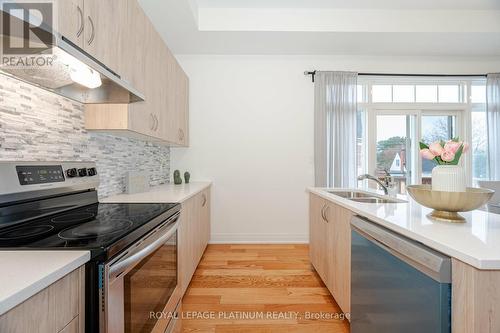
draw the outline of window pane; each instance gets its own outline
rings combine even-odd
[[[486,86],[482,85],[472,85],[471,88],[471,102],[474,103],[486,103]]]
[[[439,88],[439,102],[442,103],[456,103],[460,102],[459,97],[459,86],[457,85],[440,85]]]
[[[365,110],[358,110],[357,115],[357,126],[356,149],[356,156],[357,174],[358,176],[365,173],[366,158],[365,150],[366,152],[365,145],[365,135],[366,131],[365,116]]]
[[[448,116],[440,115],[432,116],[424,115],[422,118],[422,139],[425,143],[430,144],[437,141],[446,141],[451,139],[456,136],[456,116]],[[432,169],[436,166],[435,162],[426,159],[422,159],[422,184],[431,184],[431,179]]]
[[[437,102],[437,85],[417,85],[416,88],[416,102],[430,103],[434,103]]]
[[[357,102],[360,103],[365,101],[364,98],[363,90],[363,86],[361,85],[357,85]]]
[[[415,100],[415,86],[413,85],[394,85],[393,88],[393,102],[402,102],[413,103]]]
[[[387,102],[392,102],[392,86],[390,85],[373,85],[372,88],[372,100],[374,103]]]
[[[410,140],[412,127],[410,123],[412,116],[400,115],[381,115],[376,118],[377,144],[377,166],[377,176],[381,178],[385,177],[386,173],[389,173],[398,188],[398,193],[402,194],[406,193],[406,185],[409,181],[411,169],[411,153]]]
[[[487,137],[486,112],[484,111],[482,112],[472,112],[472,139],[471,146],[473,166],[473,179],[475,183],[478,180],[488,180],[488,167],[487,148],[488,150]]]

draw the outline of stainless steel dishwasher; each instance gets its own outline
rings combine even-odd
[[[451,262],[450,258],[419,243],[404,237],[360,217],[354,217],[351,222],[352,236],[351,251],[351,333],[358,333],[447,333],[451,332]]]

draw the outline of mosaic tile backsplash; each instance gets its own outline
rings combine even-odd
[[[170,167],[170,149],[164,146],[135,139],[120,137],[101,133],[87,132],[84,127],[84,108],[81,104],[14,79],[0,74],[0,160],[9,161],[15,160],[28,161],[95,161],[100,175],[99,197],[104,197],[123,192],[125,188],[124,180],[126,172],[137,170],[150,172],[150,186],[158,185],[169,181]]]

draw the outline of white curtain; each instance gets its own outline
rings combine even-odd
[[[488,143],[488,148],[489,176],[491,180],[500,180],[500,73],[496,73],[487,75],[487,121]]]
[[[357,82],[357,73],[351,72],[339,72],[317,72],[315,76],[315,186],[322,187],[356,187],[356,146]]]

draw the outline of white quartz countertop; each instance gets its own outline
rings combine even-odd
[[[90,251],[0,251],[0,267],[2,267],[0,277],[0,315],[3,314],[47,287],[87,262],[90,258]]]
[[[210,181],[195,181],[188,184],[182,184],[178,185],[172,184],[166,184],[152,187],[149,191],[140,193],[130,194],[121,194],[108,197],[99,201],[103,203],[176,203],[180,203],[188,199],[211,186],[212,182]]]
[[[409,197],[405,199],[408,203],[395,203],[383,204],[361,203],[348,200],[327,192],[327,189],[317,188],[308,188],[309,191],[346,208],[357,214],[409,238],[422,243],[427,246],[479,269],[490,270],[500,270],[500,215],[478,210],[459,214],[466,218],[466,223],[454,223],[440,222],[429,219],[426,215],[433,210],[422,206]]]

